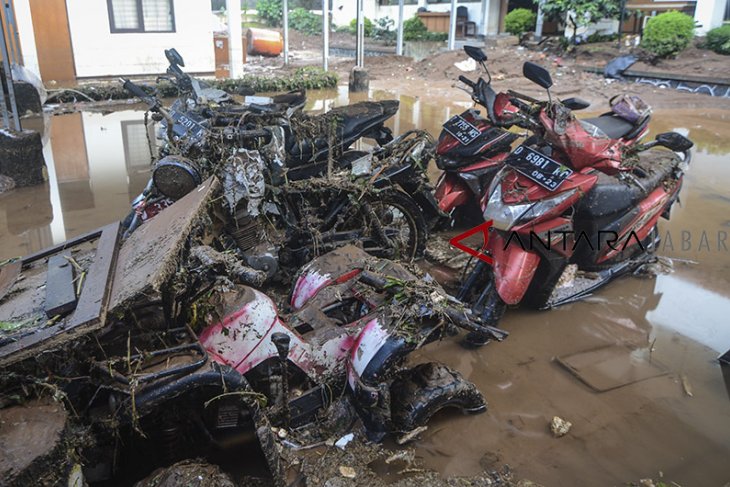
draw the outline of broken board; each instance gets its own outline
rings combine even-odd
[[[129,305],[137,298],[144,295],[145,299],[158,292],[161,288],[177,270],[180,254],[194,225],[200,221],[200,217],[207,209],[213,194],[218,187],[216,178],[209,178],[195,189],[138,228],[121,246],[113,281],[109,309],[114,310]]]
[[[0,366],[6,366],[67,342],[82,334],[102,327],[105,321],[111,275],[117,253],[119,233],[119,221],[106,226],[3,266],[1,282],[5,288],[0,296],[0,322],[4,324],[6,333],[0,335]],[[73,272],[63,264],[72,265],[68,258],[78,248],[85,248],[89,258],[88,265],[82,282],[73,282]],[[13,282],[6,287],[6,275]],[[17,328],[6,326],[16,324]]]
[[[75,309],[77,302],[76,291],[74,283],[74,273],[73,266],[71,261],[72,257],[70,252],[66,251],[49,257],[48,264],[46,287],[46,297],[44,307],[46,315],[49,319],[59,316],[64,316]]]
[[[574,354],[558,357],[557,361],[580,380],[597,392],[604,392],[641,381],[667,374],[666,368],[654,360],[650,362],[628,347],[623,345],[610,345]]]

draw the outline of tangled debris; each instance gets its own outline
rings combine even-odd
[[[214,80],[210,82],[210,86],[232,93],[242,95],[249,95],[262,92],[274,92],[305,89],[318,89],[333,88],[337,86],[338,80],[337,73],[327,72],[315,67],[304,67],[282,75],[274,77],[269,76],[246,75],[236,79]],[[73,90],[62,89],[50,92],[47,102],[74,103],[78,101],[126,100],[132,97],[118,82],[100,85],[82,85]],[[179,93],[177,87],[170,82],[157,82],[155,89],[144,87],[147,92],[164,98],[171,97],[177,97]]]

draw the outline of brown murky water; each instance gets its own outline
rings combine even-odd
[[[722,111],[656,111],[651,127],[653,134],[672,129],[685,133],[698,144],[681,196],[682,205],[660,227],[664,240],[659,253],[689,262],[675,264],[675,272],[652,279],[626,278],[616,281],[587,300],[547,312],[509,310],[502,325],[512,333],[505,342],[466,352],[454,340],[428,347],[419,355],[454,366],[481,388],[491,405],[488,414],[471,417],[438,416],[416,445],[424,464],[448,475],[467,475],[508,462],[518,476],[549,485],[619,485],[642,478],[663,476],[685,486],[720,486],[730,481],[730,392],[715,357],[730,348],[730,191],[730,114]],[[149,177],[149,158],[142,110],[127,109],[108,113],[78,113],[26,122],[43,130],[49,181],[46,185],[13,191],[0,197],[0,259],[27,254],[123,217]],[[556,358],[618,344],[626,357],[607,364],[600,372],[612,381],[622,375],[619,364],[649,364],[662,375],[604,392],[595,392],[560,365]],[[401,96],[401,110],[391,124],[396,133],[422,127],[437,136],[441,122],[469,106],[452,101]],[[352,101],[345,90],[310,94],[309,109],[320,110]],[[547,424],[555,414],[574,424],[567,436],[553,439]],[[374,91],[371,98],[392,98],[389,92]]]

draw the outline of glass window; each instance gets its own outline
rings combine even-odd
[[[107,0],[108,4],[111,33],[137,32],[175,32],[173,0]]]
[[[399,4],[399,0],[379,0],[379,5],[384,6],[398,6]],[[418,4],[418,0],[404,0],[404,5],[414,5]]]

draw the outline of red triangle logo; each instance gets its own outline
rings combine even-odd
[[[449,240],[450,245],[491,265],[493,261],[492,257],[485,253],[489,238],[488,232],[494,222],[490,220],[456,236]],[[481,231],[482,232],[483,238],[483,244],[480,250],[473,249],[461,243],[461,241]]]

